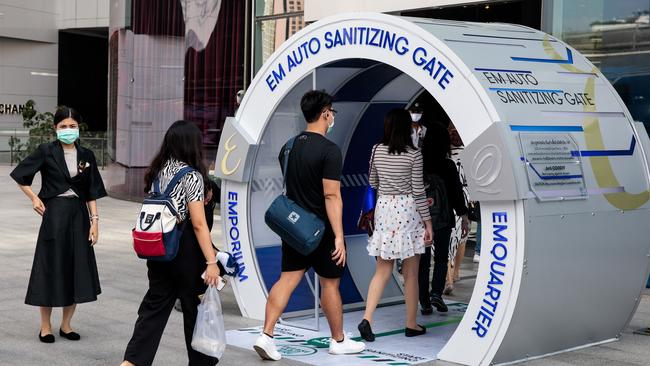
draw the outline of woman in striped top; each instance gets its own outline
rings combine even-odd
[[[367,247],[369,255],[377,257],[376,271],[369,287],[364,318],[358,327],[362,338],[371,342],[375,338],[371,328],[372,316],[388,280],[392,274],[395,259],[402,259],[402,273],[404,278],[405,297],[407,312],[405,335],[409,337],[424,334],[427,330],[416,323],[416,318],[418,295],[418,277],[419,255],[425,251],[425,246],[430,246],[433,239],[431,221],[423,181],[423,160],[420,151],[413,146],[411,138],[411,118],[408,112],[402,109],[392,109],[386,116],[384,122],[384,135],[381,143],[374,146],[370,164],[370,185],[378,190],[378,198],[375,210],[375,229]]]

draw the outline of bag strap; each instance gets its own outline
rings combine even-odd
[[[160,186],[159,179],[160,178],[156,177],[153,182],[153,192],[156,196],[160,195]]]
[[[292,149],[297,136],[292,138],[286,143],[284,151],[283,166],[283,191],[287,190],[286,189],[287,170],[288,166],[289,159],[289,155]]]
[[[183,177],[188,173],[195,170],[191,167],[187,166],[180,169],[173,177],[167,186],[165,190],[164,195],[168,196]],[[154,192],[159,195],[160,192],[159,182],[157,178],[154,184]]]
[[[382,143],[379,143],[374,146],[372,151],[370,165],[371,165],[370,168],[369,174],[372,170],[372,166],[374,165],[375,155],[376,157],[376,151],[379,146]]]

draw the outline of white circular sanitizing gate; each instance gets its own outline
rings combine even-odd
[[[330,17],[310,25],[288,40],[264,64],[250,86],[236,116],[228,119],[223,130],[216,165],[222,183],[221,212],[227,247],[238,259],[242,270],[233,287],[243,316],[263,320],[266,295],[280,273],[280,240],[264,223],[264,211],[283,188],[277,156],[286,140],[305,128],[298,102],[303,93],[312,89],[323,89],[334,96],[338,123],[329,138],[339,145],[344,155],[342,186],[348,267],[340,285],[345,308],[363,307],[369,282],[374,272],[374,260],[366,253],[367,236],[355,229],[366,185],[370,148],[381,136],[384,113],[393,108],[407,106],[424,90],[433,96],[454,123],[466,145],[462,158],[472,199],[482,202],[482,255],[474,291],[461,323],[438,355],[440,359],[467,365],[484,365],[522,360],[616,339],[635,311],[650,268],[650,233],[648,156],[650,141],[642,124],[635,123],[610,83],[587,59],[561,41],[540,31],[517,25],[456,22],[365,13],[353,13]],[[286,310],[290,313],[313,312],[313,291],[305,280],[298,288]],[[400,284],[394,278],[385,289],[383,302],[397,301],[402,295]]]

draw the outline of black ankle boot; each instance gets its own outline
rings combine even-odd
[[[438,312],[448,312],[448,308],[441,296],[442,295],[436,294],[432,294],[431,297],[431,302]]]
[[[433,307],[430,305],[426,306],[423,306],[421,309],[421,314],[424,315],[429,315],[433,314]]]

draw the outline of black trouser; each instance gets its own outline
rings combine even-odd
[[[433,277],[431,281],[431,289],[429,292],[429,276],[431,260],[431,247],[426,247],[425,252],[420,256],[419,271],[419,298],[420,304],[423,308],[431,306],[430,294],[435,294],[442,295],[447,275],[449,248],[450,239],[452,227],[434,230],[434,266]]]
[[[191,225],[188,224],[182,236],[178,255],[173,261],[165,262],[147,261],[149,284],[149,289],[144,298],[138,311],[138,318],[135,325],[133,335],[127,347],[124,358],[137,366],[148,366],[152,364],[164,330],[176,299],[180,298],[183,313],[185,340],[190,366],[214,366],[219,360],[191,349],[192,336],[197,316],[197,307],[200,302],[198,295],[204,293],[207,288],[200,276],[206,268],[205,260]]]

